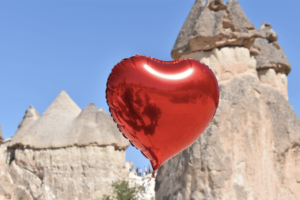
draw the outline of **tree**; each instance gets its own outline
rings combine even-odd
[[[119,181],[113,182],[112,185],[113,190],[113,194],[112,199],[110,196],[106,195],[105,194],[102,198],[102,200],[110,200],[114,199],[121,200],[138,200],[137,197],[136,198],[138,192],[144,189],[142,186],[130,188],[129,186],[129,182],[128,181],[120,180]]]

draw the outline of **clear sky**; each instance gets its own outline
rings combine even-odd
[[[105,97],[106,81],[113,66],[123,59],[138,54],[154,57],[161,60],[172,60],[170,53],[179,32],[195,0],[118,0],[84,0],[80,1],[70,0],[40,0],[30,1],[0,0],[0,121],[4,138],[13,136],[28,106],[32,104],[41,115],[61,90],[65,90],[77,104],[82,109],[92,102],[108,111]],[[299,27],[300,14],[299,10],[300,0],[238,0],[250,20],[258,29],[263,21],[272,24],[273,28],[279,37],[278,42],[283,48],[292,66],[292,70],[288,78],[289,101],[299,117],[300,115],[300,53]],[[129,147],[125,158],[134,162],[135,166],[148,166],[149,162],[135,148]]]

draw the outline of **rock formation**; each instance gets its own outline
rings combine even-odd
[[[155,184],[155,179],[153,178],[151,173],[143,177],[137,176],[136,171],[132,170],[134,171],[130,171],[128,178],[130,188],[131,187],[135,187],[140,186],[144,187],[144,191],[138,193],[138,194],[137,198],[140,200],[154,200],[155,196],[155,190],[154,192]]]
[[[12,195],[6,198],[17,196],[22,196],[24,200],[29,200],[33,199],[42,200],[59,199],[63,200],[74,199],[101,199],[103,194],[110,194],[111,190],[111,183],[120,179],[129,180],[129,168],[125,161],[125,150],[130,143],[122,136],[110,115],[102,109],[98,109],[94,104],[89,104],[85,109],[81,110],[63,90],[40,117],[38,113],[33,106],[29,107],[13,138],[5,144],[8,149],[4,152],[0,152],[0,178],[1,182],[0,191],[0,195]],[[132,181],[131,185],[139,184],[143,184],[143,182]],[[148,196],[144,192],[140,194],[146,200]],[[152,189],[154,194],[154,179]]]
[[[7,164],[6,166],[5,161],[4,154],[5,156],[4,149],[1,145],[0,147],[0,185],[0,200],[12,199],[16,199],[14,191],[13,184],[12,180],[9,174],[7,168]]]
[[[159,169],[155,184],[156,199],[163,200],[177,199],[212,200],[218,199],[227,200],[242,200],[246,199],[275,200],[284,199],[295,200],[300,198],[300,121],[287,99],[287,76],[291,67],[282,49],[277,42],[277,34],[272,30],[271,25],[264,23],[257,31],[248,19],[236,0],[229,0],[226,5],[220,0],[197,0],[183,26],[172,51],[173,58],[185,58],[189,57],[200,60],[210,66],[219,81],[220,93],[220,102],[215,116],[206,131],[198,138],[194,144],[167,162]]]
[[[8,200],[8,199],[12,200],[16,200],[15,192],[14,191],[13,182],[11,177],[8,171],[8,167],[6,163],[7,147],[7,143],[11,140],[3,140],[1,129],[1,124],[0,127],[0,200]]]
[[[94,144],[100,146],[106,146],[110,145],[119,150],[124,150],[128,147],[129,143],[121,134],[108,113],[107,113],[102,109],[98,110],[98,108],[93,104],[88,105],[84,110],[81,110],[70,98],[63,90],[59,95],[40,117],[36,110],[32,106],[27,110],[22,122],[20,123],[19,128],[11,142],[10,148],[19,146],[22,147],[28,147],[38,149],[65,147],[74,146],[85,146],[90,144]]]
[[[289,73],[291,69],[289,62],[282,49],[277,42],[277,34],[272,29],[271,24],[262,23],[262,26],[257,30],[247,17],[237,1],[238,0],[229,0],[225,6],[223,0],[196,0],[180,32],[173,48],[171,54],[174,59],[178,59],[183,55],[187,55],[193,52],[200,51],[210,51],[217,47],[219,48],[229,46],[247,47],[250,51],[251,55],[254,55],[257,60],[257,68],[275,68],[277,72]]]

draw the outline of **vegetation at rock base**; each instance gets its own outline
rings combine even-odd
[[[129,188],[129,183],[128,181],[120,180],[119,181],[113,182],[111,186],[112,186],[113,192],[112,196],[107,195],[103,195],[102,200],[138,200],[137,195],[137,193],[144,189],[142,186]]]

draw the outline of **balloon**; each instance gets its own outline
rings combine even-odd
[[[218,106],[219,98],[219,89],[217,80],[212,71],[204,64],[194,59],[180,59],[173,61],[163,61],[150,57],[136,55],[132,57],[123,60],[114,66],[107,82],[106,97],[110,112],[115,122],[125,138],[129,139],[131,145],[139,149],[146,158],[150,159],[151,164],[154,171],[156,170],[166,161],[191,145],[206,128],[213,117]]]

